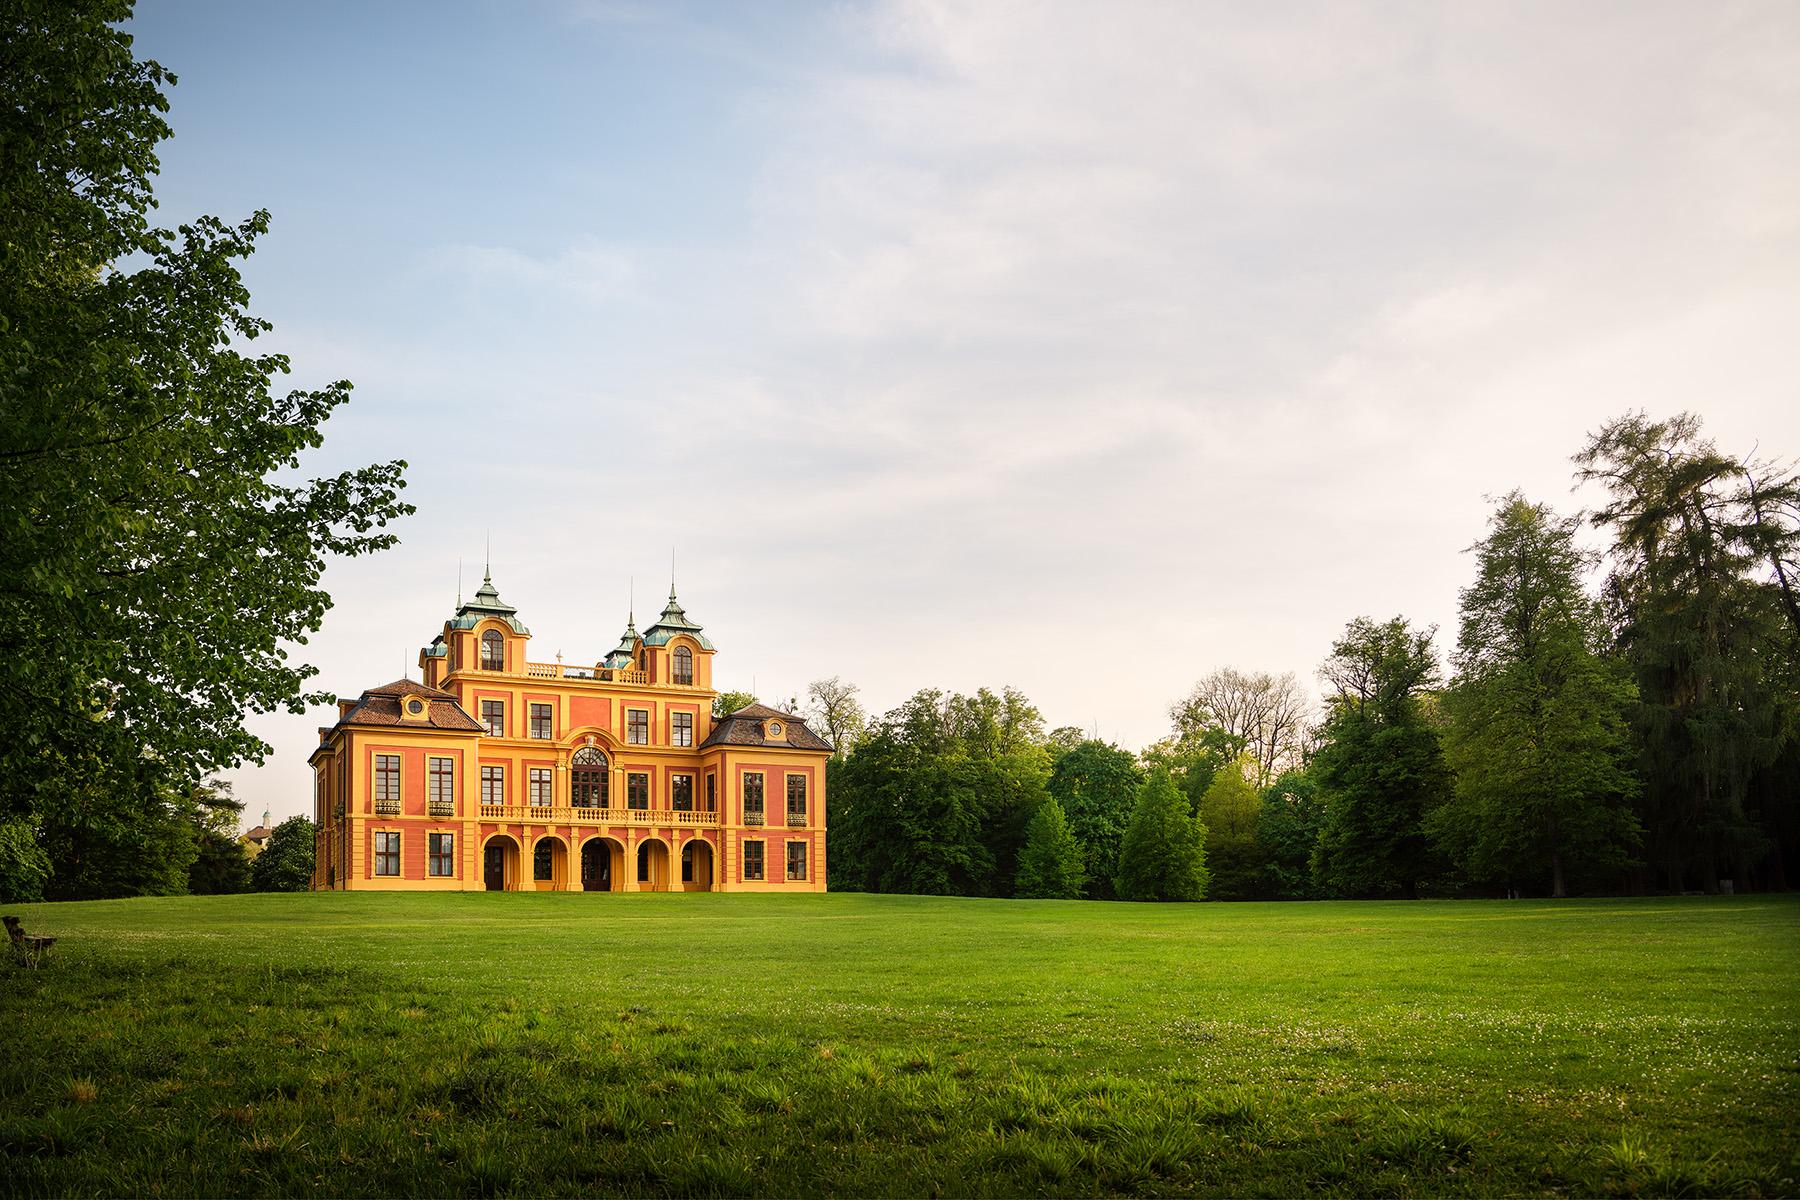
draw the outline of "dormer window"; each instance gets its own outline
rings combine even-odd
[[[402,720],[411,723],[419,723],[426,722],[430,719],[429,705],[422,697],[415,695],[405,695],[400,702]]]
[[[504,671],[504,640],[502,634],[497,630],[490,629],[481,636],[481,669],[489,671]]]
[[[673,653],[673,682],[677,685],[690,686],[694,683],[693,664],[693,654],[687,646],[677,646]]]
[[[782,722],[778,720],[768,720],[765,725],[765,740],[774,741],[781,741],[786,739],[786,730]]]

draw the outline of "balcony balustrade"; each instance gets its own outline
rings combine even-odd
[[[453,801],[431,800],[428,803],[428,815],[434,818],[449,818],[455,816],[455,805]]]
[[[663,809],[603,808],[562,806],[500,805],[482,804],[480,808],[481,818],[514,821],[627,825],[714,827],[719,824],[719,813]]]
[[[636,668],[609,668],[593,666],[580,666],[557,663],[526,663],[527,677],[583,680],[632,684],[644,684],[649,682],[647,672]]]
[[[765,822],[764,814],[759,811],[755,812],[746,812],[744,815],[744,824],[748,826],[762,826]]]
[[[375,803],[375,811],[378,816],[397,816],[401,814],[401,802],[396,799],[378,799]]]
[[[805,812],[794,812],[790,811],[787,815],[787,825],[790,827],[804,827],[807,823],[807,818]]]

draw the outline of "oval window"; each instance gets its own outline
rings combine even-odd
[[[410,714],[417,715],[423,712],[424,706],[422,702],[415,698],[408,701],[407,706],[407,710]]]

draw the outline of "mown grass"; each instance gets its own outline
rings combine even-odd
[[[1800,1186],[1800,901],[1782,898],[1584,902],[1142,906],[855,896],[325,894],[128,901],[14,908],[30,929],[64,938],[45,970],[0,970],[0,1187],[10,1194],[640,1194],[1055,1195],[1095,1193],[1793,1195]]]

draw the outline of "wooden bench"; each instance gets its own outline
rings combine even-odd
[[[2,918],[16,957],[22,966],[34,969],[38,967],[44,955],[58,940],[54,937],[28,935],[24,932],[18,917],[9,915]]]

